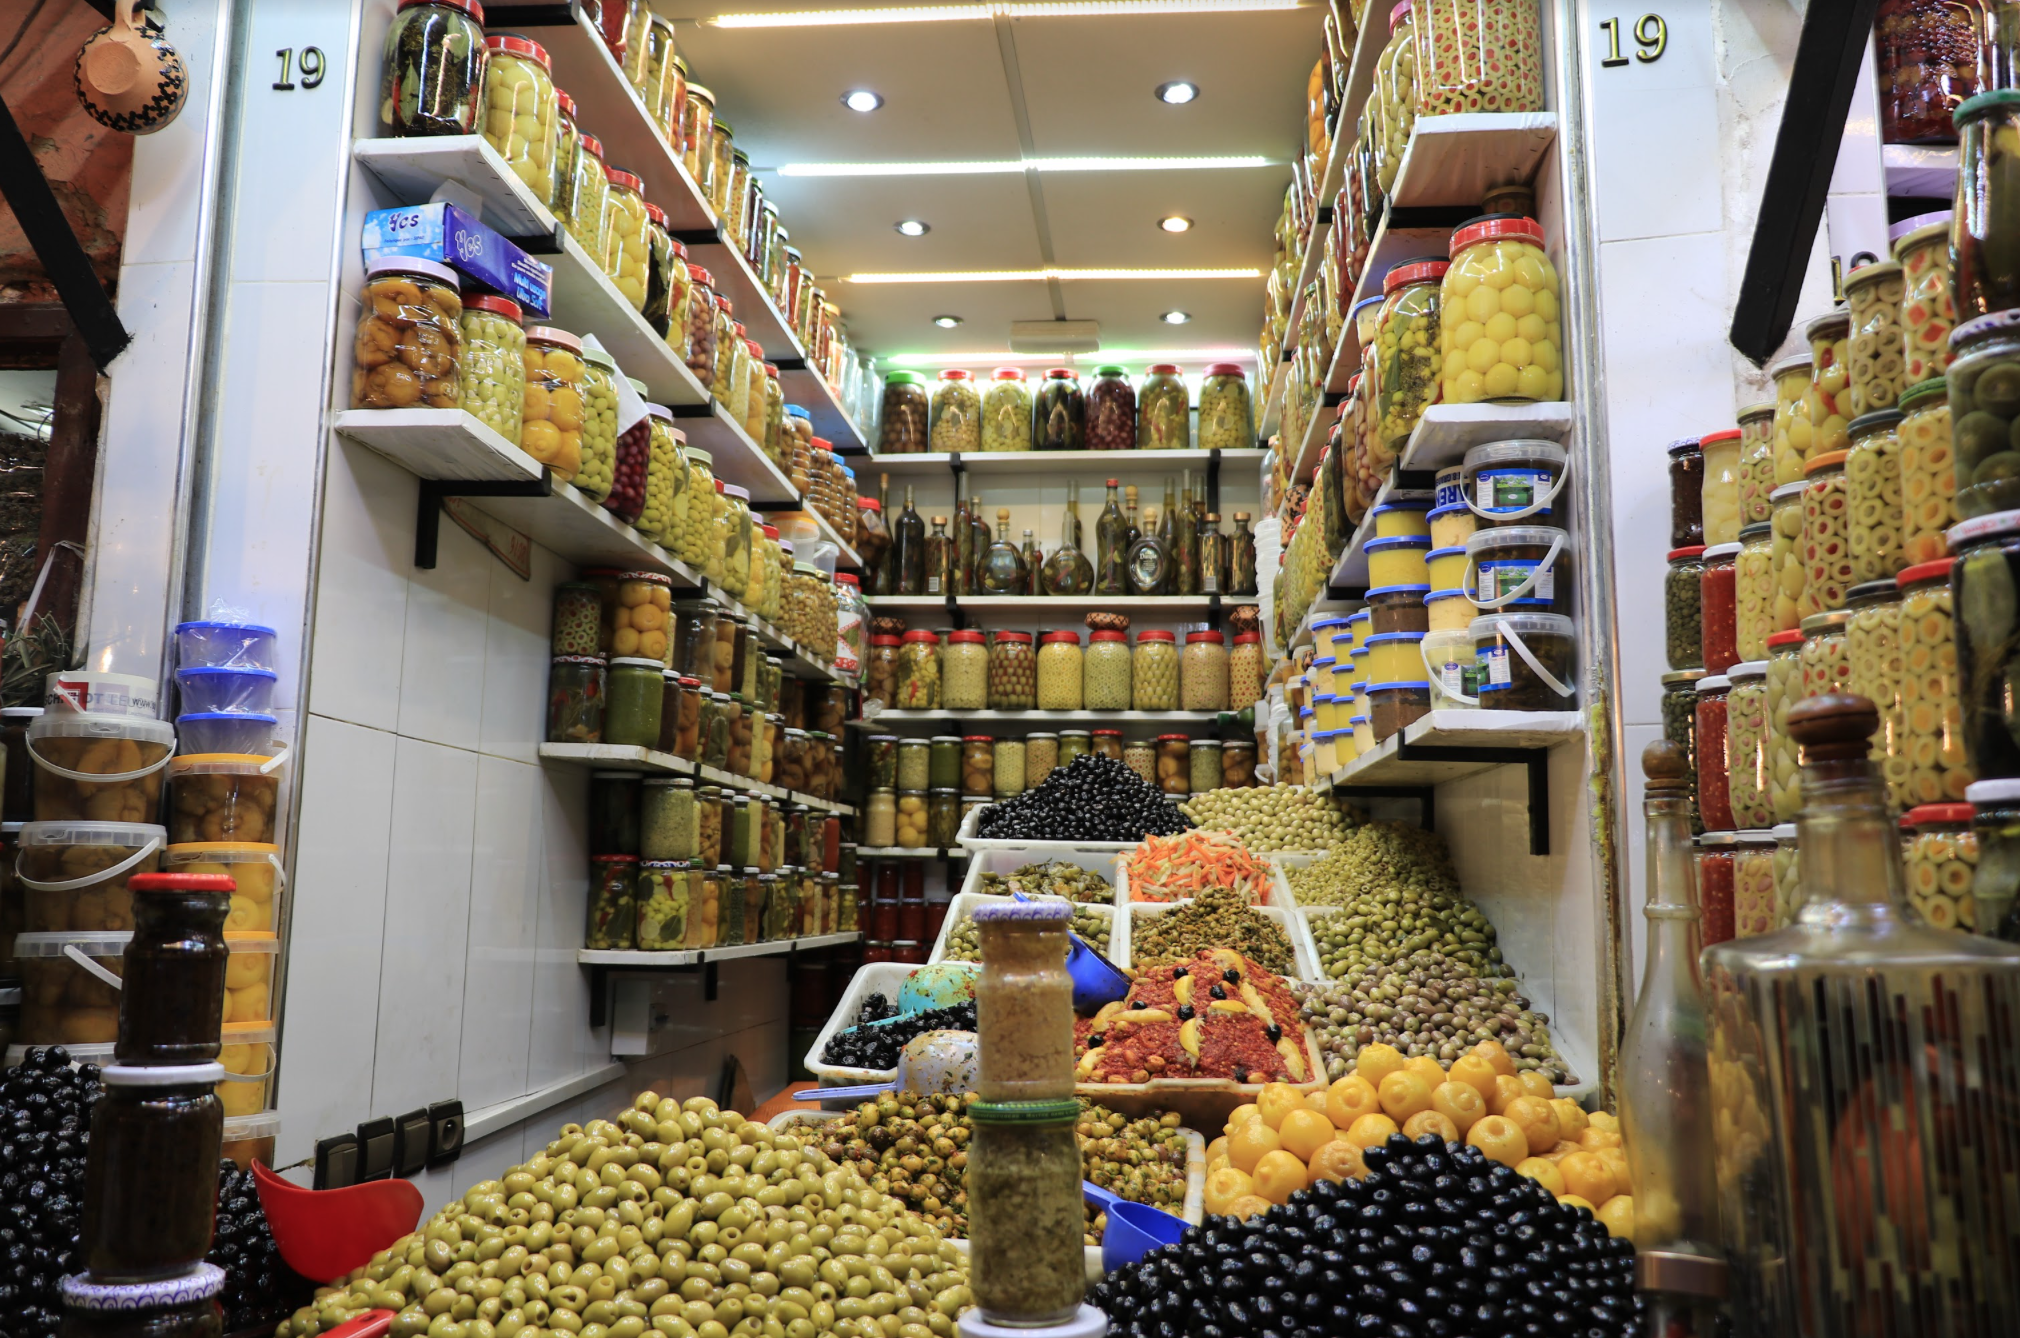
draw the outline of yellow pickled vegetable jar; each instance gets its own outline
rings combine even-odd
[[[473,295],[464,299],[460,327],[462,349],[461,406],[514,445],[518,445],[525,381],[524,337],[520,305],[508,298],[489,295]]]
[[[1854,587],[1850,593],[1846,629],[1846,658],[1849,690],[1872,701],[1879,715],[1879,730],[1872,736],[1870,755],[1890,785],[1907,771],[1900,722],[1902,662],[1900,646],[1901,596],[1892,577]]]
[[[1904,416],[1898,428],[1903,517],[1903,558],[1909,564],[1932,562],[1947,554],[1945,531],[1962,519],[1955,507],[1955,458],[1951,437],[1951,421],[1946,380],[1940,376],[1912,387],[1903,394],[1900,408]]]
[[[1764,402],[1741,409],[1737,417],[1741,441],[1739,461],[1740,521],[1742,527],[1769,520],[1771,515],[1770,495],[1776,485],[1774,452],[1775,436],[1775,403]]]
[[[646,302],[649,253],[648,217],[640,177],[622,169],[612,168],[608,172],[608,188],[604,213],[605,249],[599,260],[602,268],[635,311],[643,311]]]
[[[1807,567],[1802,554],[1803,499],[1804,484],[1800,480],[1775,488],[1771,495],[1772,565],[1774,576],[1774,594],[1771,632],[1796,630],[1804,613],[1816,611],[1806,605]]]
[[[547,466],[558,480],[571,481],[581,466],[581,436],[584,418],[582,342],[575,334],[549,326],[532,326],[525,330],[525,385],[520,436],[520,448]]]
[[[1810,422],[1814,428],[1806,455],[1807,460],[1848,448],[1848,423],[1858,415],[1852,401],[1850,364],[1850,312],[1839,310],[1810,320],[1804,331],[1811,350],[1812,378],[1806,400]]]
[[[1845,459],[1846,498],[1848,507],[1849,583],[1855,585],[1891,579],[1906,565],[1903,548],[1903,495],[1898,429],[1903,417],[1899,410],[1885,409],[1862,416],[1850,425],[1851,444]]]
[[[223,875],[233,878],[236,884],[224,929],[228,931],[273,931],[278,925],[278,902],[287,882],[279,846],[270,843],[220,841],[169,845],[164,852],[164,870],[171,873]]]
[[[1902,594],[1900,624],[1900,750],[1907,764],[1903,776],[1889,781],[1893,798],[1898,806],[1959,800],[1976,777],[1966,752],[1962,724],[1952,603],[1951,572],[1955,559],[1946,557],[1905,569],[1896,580]]]
[[[1903,824],[1913,831],[1905,846],[1903,863],[1909,901],[1927,925],[1991,934],[1999,926],[1979,923],[1974,888],[1980,852],[1977,834],[1973,829],[1974,806],[1966,802],[1951,802],[1920,805],[1906,813]]]
[[[1900,317],[1903,330],[1904,384],[1909,387],[1944,374],[1950,361],[1949,336],[1957,322],[1952,288],[1949,243],[1951,213],[1943,211],[1905,220],[1889,232],[1901,232],[1893,244],[1893,256],[1903,271],[1903,287],[1900,299]]]
[[[543,205],[554,200],[555,162],[559,135],[557,93],[552,79],[550,54],[537,43],[516,35],[490,35],[484,40],[488,56],[485,81],[486,103],[482,133]]]
[[[1805,614],[1842,609],[1853,581],[1850,548],[1849,502],[1845,470],[1846,451],[1833,451],[1813,458],[1805,466],[1801,549],[1806,573]]]
[[[1441,284],[1440,336],[1443,402],[1457,404],[1491,401],[1556,401],[1565,397],[1558,273],[1543,250],[1544,230],[1533,219],[1497,217],[1455,231],[1449,248],[1452,262]]]
[[[1848,352],[1851,404],[1854,414],[1863,415],[1894,407],[1907,384],[1901,311],[1904,289],[1903,268],[1895,262],[1888,261],[1856,268],[1843,282],[1851,318]]]
[[[1812,360],[1808,354],[1796,354],[1771,365],[1767,373],[1776,389],[1773,433],[1774,482],[1777,488],[1802,481],[1804,463],[1809,456],[1814,430],[1810,416],[1809,391],[1812,378]]]

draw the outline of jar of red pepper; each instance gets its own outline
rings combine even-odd
[[[1960,104],[1980,91],[1981,24],[1988,22],[1979,4],[1950,0],[1881,0],[1874,23],[1875,62],[1883,144],[1956,143],[1952,116]]]
[[[886,859],[878,862],[872,891],[868,932],[869,939],[875,942],[888,943],[898,937],[900,890],[900,861]]]
[[[1700,926],[1702,947],[1708,947],[1735,937],[1734,861],[1737,850],[1738,834],[1729,831],[1708,831],[1697,838],[1701,919]]]
[[[1702,554],[1703,569],[1700,583],[1701,631],[1703,656],[1702,667],[1712,675],[1723,674],[1738,658],[1737,645],[1736,566],[1741,544],[1730,543],[1707,547]]]
[[[1727,703],[1731,681],[1721,673],[1702,678],[1696,685],[1695,726],[1699,810],[1704,826],[1709,830],[1731,830],[1734,825],[1729,792]]]
[[[908,940],[927,941],[923,870],[922,863],[915,860],[906,862],[902,876],[902,887],[898,903],[896,940],[901,943]]]

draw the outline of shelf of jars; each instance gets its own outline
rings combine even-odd
[[[851,804],[827,800],[744,777],[704,764],[691,763],[671,753],[630,745],[543,743],[538,750],[542,760],[603,770],[692,776],[708,783],[846,816],[857,812]]]
[[[1886,196],[1895,197],[1950,200],[1954,195],[1958,171],[1959,151],[1956,145],[1911,145],[1887,144],[1882,147],[1882,164],[1886,180]]]
[[[715,213],[684,164],[654,127],[653,120],[591,20],[574,5],[541,2],[521,5],[497,3],[487,6],[494,29],[527,32],[550,53],[555,83],[575,98],[580,123],[603,142],[607,163],[640,176],[646,198],[666,210],[668,232],[691,246],[691,260],[709,270],[721,294],[728,296],[748,335],[781,370],[781,383],[789,402],[800,404],[812,414],[816,433],[842,451],[863,451],[866,441],[822,376],[807,364],[803,348],[740,249],[722,241]]]
[[[578,949],[578,963],[585,966],[624,967],[647,969],[692,966],[737,959],[789,955],[794,953],[855,943],[862,940],[861,932],[846,932],[693,950],[656,951],[632,949]]]
[[[761,644],[767,649],[780,655],[783,669],[794,677],[837,682],[851,688],[856,686],[856,675],[837,670],[830,661],[816,656],[772,623],[759,617],[711,581],[704,578],[698,582],[712,602],[748,623],[756,633]]]
[[[1334,789],[1351,789],[1357,786],[1431,786],[1472,776],[1517,760],[1498,753],[1544,750],[1583,736],[1583,717],[1579,711],[1434,710],[1335,771],[1329,782]]]
[[[1079,596],[977,595],[946,596],[926,595],[867,595],[866,602],[872,610],[955,610],[978,613],[1052,613],[1071,618],[1090,611],[1173,615],[1179,617],[1189,614],[1205,615],[1227,603],[1253,601],[1257,596],[1180,595],[1128,596],[1090,594]]]
[[[1049,725],[1068,726],[1095,724],[1136,725],[1196,728],[1213,725],[1222,717],[1233,713],[1208,711],[1075,710],[885,710],[870,717],[848,721],[851,726],[872,733],[896,733],[925,735],[954,733],[989,733],[991,725],[1024,729]]]
[[[874,847],[864,846],[857,849],[858,859],[897,859],[909,858],[951,860],[966,860],[970,853],[961,847]]]
[[[1258,448],[1160,449],[1135,450],[954,452],[873,454],[859,466],[859,487],[867,475],[888,474],[895,478],[928,477],[961,473],[976,477],[1047,475],[1117,474],[1134,469],[1195,467],[1215,463],[1249,469],[1259,467],[1266,450]]]
[[[1365,544],[1375,535],[1375,512],[1389,501],[1392,494],[1402,487],[1430,491],[1435,485],[1435,475],[1413,474],[1405,480],[1393,469],[1377,491],[1368,508],[1341,552],[1327,584],[1334,589],[1366,588],[1369,582],[1369,568]]]

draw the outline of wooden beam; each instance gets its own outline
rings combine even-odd
[[[0,100],[0,189],[66,307],[99,370],[104,370],[131,339],[43,173],[10,110]]]
[[[37,560],[43,563],[58,543],[76,545],[55,557],[37,612],[51,615],[66,632],[73,634],[83,571],[83,554],[89,532],[100,422],[98,370],[82,336],[73,332],[60,346],[51,433],[45,459]]]

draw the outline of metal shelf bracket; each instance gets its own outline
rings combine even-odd
[[[443,499],[451,497],[547,497],[552,495],[551,473],[543,468],[540,478],[523,481],[480,481],[420,480],[415,543],[414,565],[417,569],[432,570],[437,564]]]

